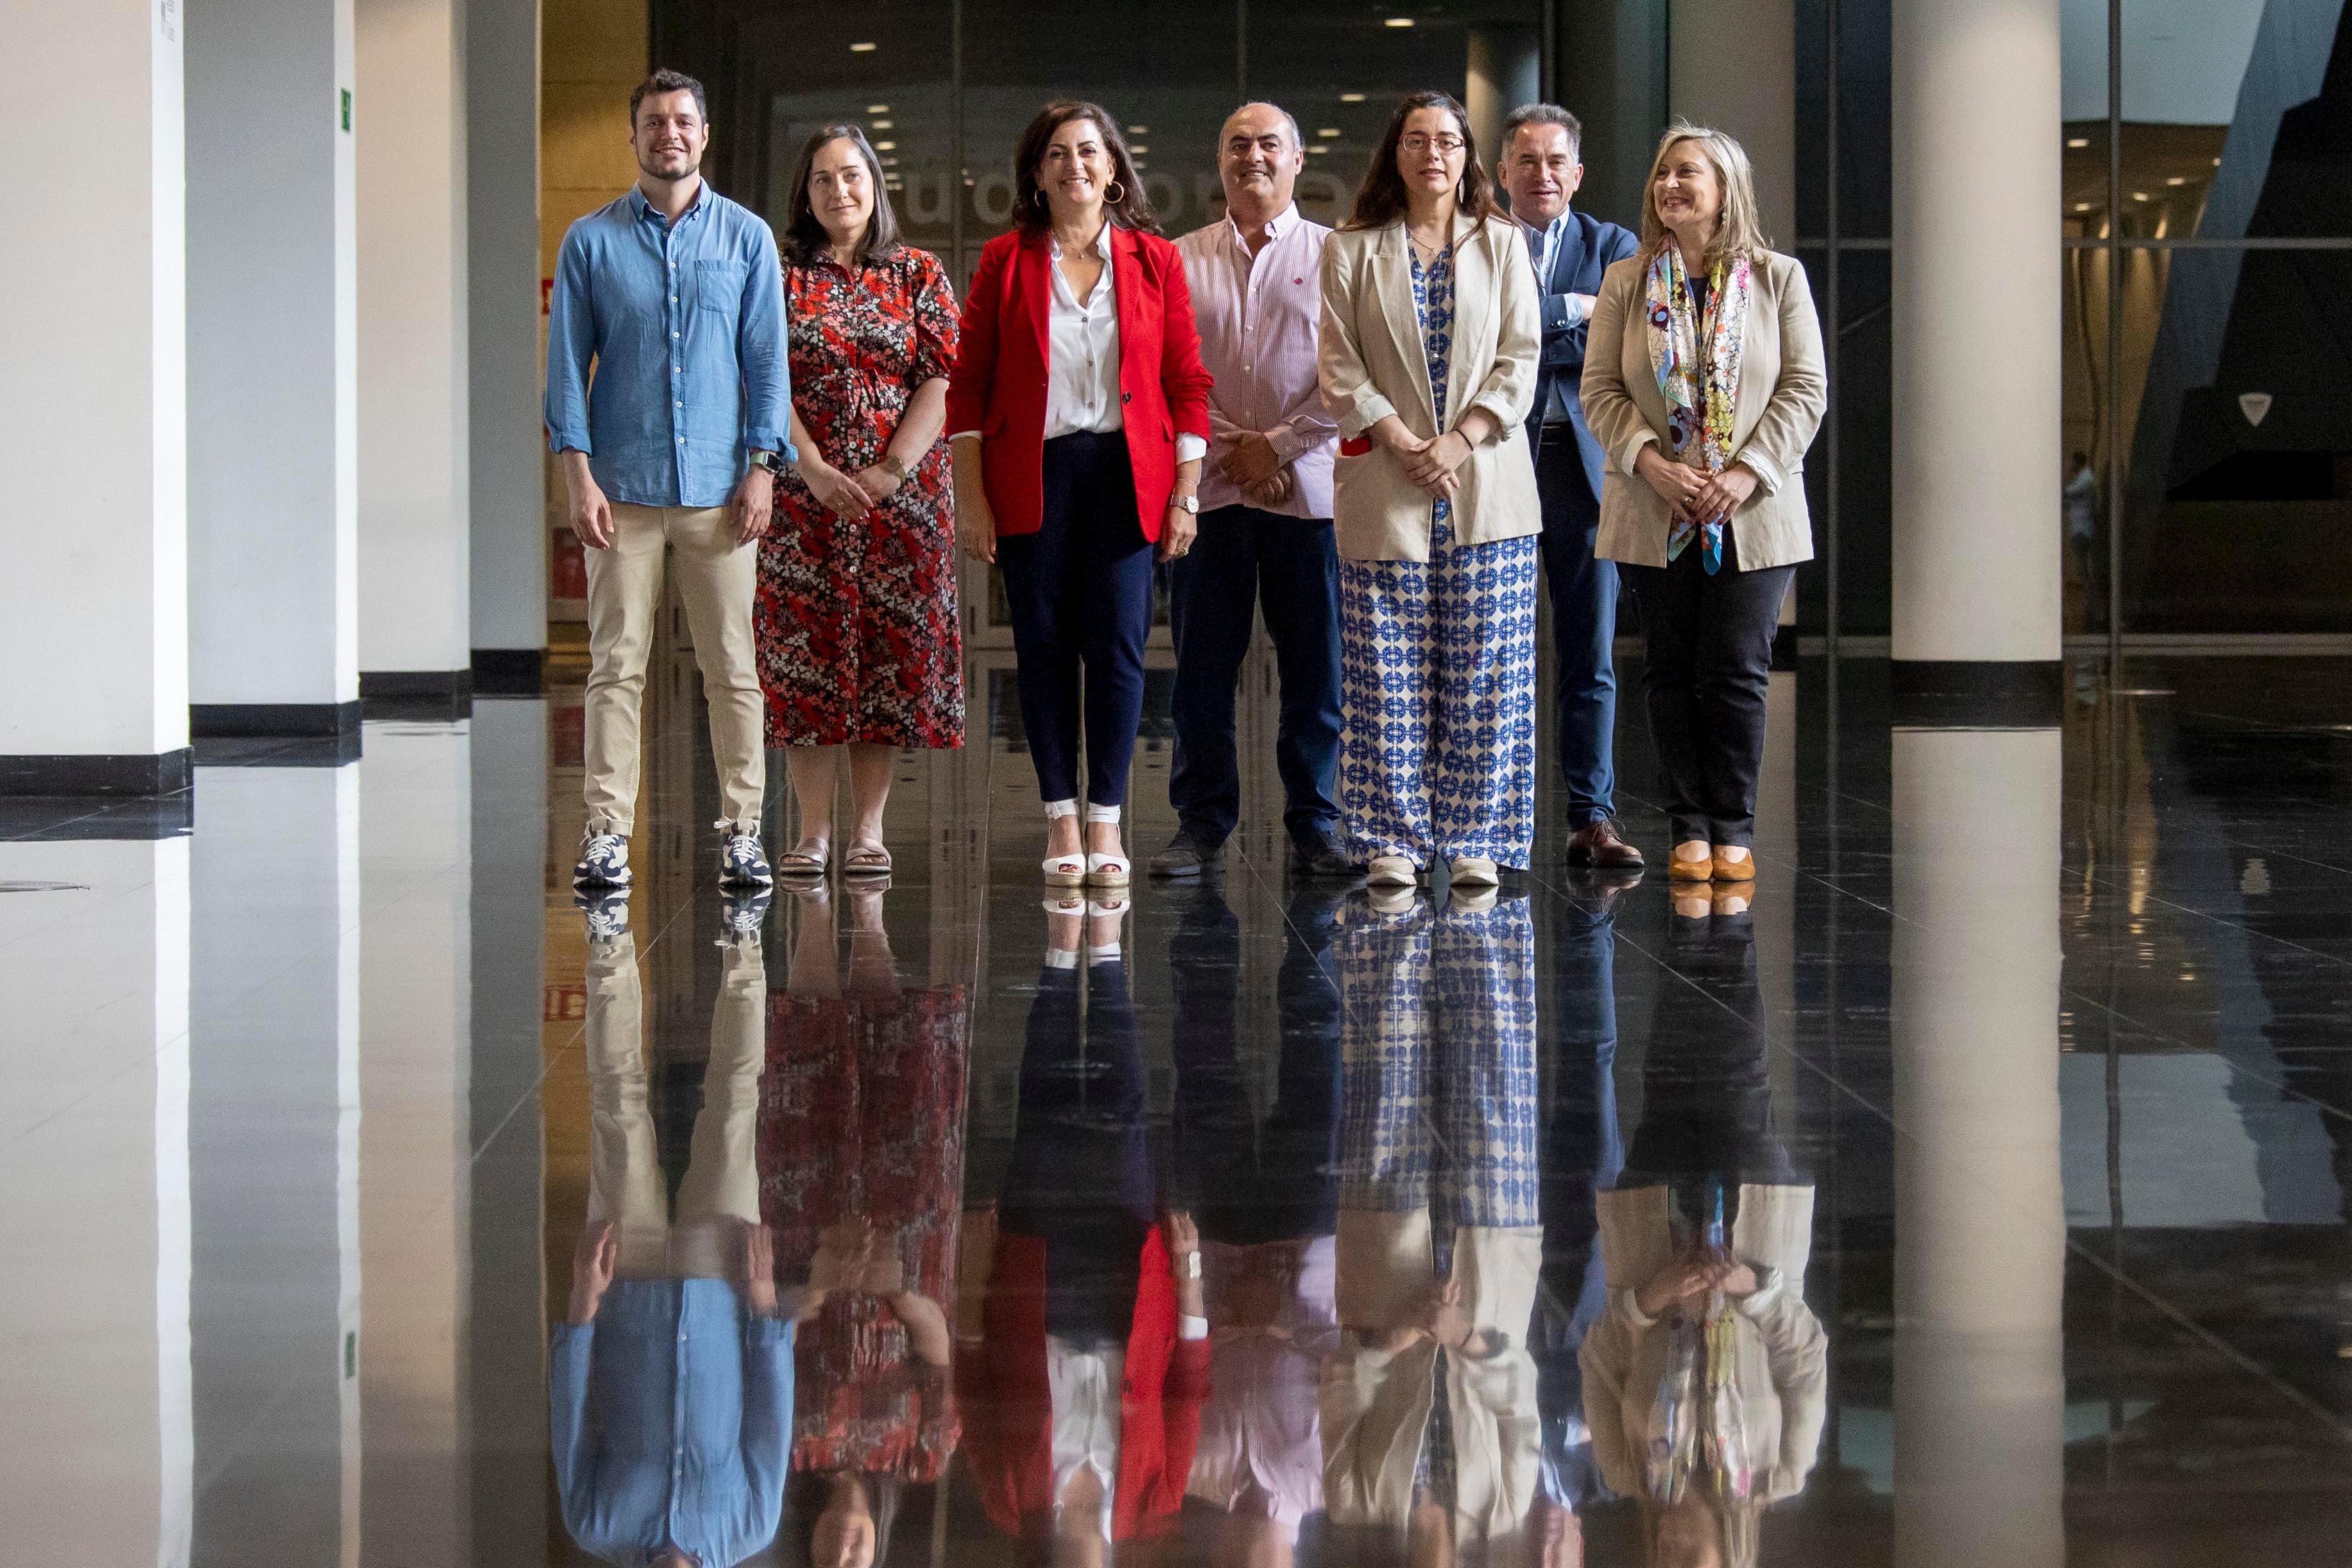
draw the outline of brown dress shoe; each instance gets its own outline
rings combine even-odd
[[[1641,852],[1620,837],[1612,821],[1603,818],[1572,833],[1568,844],[1567,860],[1570,866],[1627,869],[1642,867],[1645,862]]]

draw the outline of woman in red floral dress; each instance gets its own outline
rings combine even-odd
[[[787,748],[801,830],[793,851],[776,858],[780,874],[823,874],[830,862],[835,773],[845,747],[856,810],[842,867],[848,874],[886,874],[891,867],[881,828],[896,749],[961,746],[964,711],[949,454],[940,441],[948,376],[957,350],[958,308],[943,267],[930,253],[900,243],[876,152],[856,125],[825,125],[803,148],[793,188],[782,252],[797,465],[776,485],[774,525],[761,547],[755,614],[759,669],[769,706],[768,745]]]

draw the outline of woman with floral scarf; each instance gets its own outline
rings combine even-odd
[[[1755,876],[1751,846],[1772,638],[1795,567],[1813,554],[1801,464],[1826,408],[1822,332],[1802,267],[1769,247],[1759,229],[1749,161],[1737,141],[1720,132],[1677,123],[1661,141],[1645,190],[1639,251],[1607,270],[1591,320],[1581,393],[1588,422],[1608,456],[1597,555],[1619,562],[1639,602],[1646,641],[1644,692],[1672,822],[1671,877],[1680,881],[1748,882]]]

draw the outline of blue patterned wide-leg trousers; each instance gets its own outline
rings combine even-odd
[[[1342,670],[1345,713],[1339,777],[1345,823],[1353,857],[1401,856],[1424,868],[1435,861],[1478,857],[1525,870],[1534,831],[1536,665],[1535,639],[1538,547],[1535,537],[1460,546],[1443,522],[1433,530],[1430,561],[1341,561]]]

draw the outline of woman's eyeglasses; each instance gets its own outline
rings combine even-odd
[[[1407,154],[1419,155],[1433,149],[1443,155],[1450,156],[1463,150],[1466,142],[1462,136],[1452,134],[1442,134],[1433,137],[1418,133],[1410,133],[1400,137],[1399,148]]]

